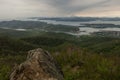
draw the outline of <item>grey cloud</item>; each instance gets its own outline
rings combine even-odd
[[[82,3],[83,5],[82,0],[80,0],[80,5],[78,6],[71,6],[70,2],[73,0],[51,0],[50,4],[51,2],[51,4],[48,5],[52,5],[52,6],[57,8],[59,11],[59,12],[63,13],[67,13],[67,14],[71,13],[75,13],[80,11],[84,11],[84,10],[92,8],[101,6],[103,4],[107,3],[108,1],[112,1],[110,0],[103,0],[98,2],[94,2],[88,5],[81,6]],[[89,1],[88,0],[88,2],[89,2]],[[84,2],[84,4],[85,4],[85,3]]]
[[[38,16],[64,16],[73,15],[79,12],[84,12],[88,13],[88,11],[93,10],[94,10],[94,12],[99,10],[99,14],[101,11],[101,13],[105,11],[112,11],[110,12],[117,10],[115,11],[119,11],[120,7],[120,0],[13,0],[15,1],[11,0],[0,0],[0,18],[3,17],[22,17],[27,16],[25,17]],[[9,11],[10,10],[12,11]]]
[[[77,12],[83,11],[86,10],[93,8],[97,7],[95,8],[100,7],[105,5],[102,4],[105,4],[111,1],[112,0],[97,0],[95,1],[97,2],[93,2],[96,0],[89,0],[90,1],[86,0],[87,1],[85,2],[90,3],[91,1],[91,4],[86,5],[86,3],[83,3],[83,1],[86,1],[84,0],[79,0],[79,5],[73,6],[72,7],[72,3],[70,2],[75,1],[77,0],[41,0],[39,1],[47,4],[53,7],[54,8],[56,8],[57,12],[62,15],[67,15],[71,14],[71,15]],[[82,4],[83,4],[85,5],[81,5]]]

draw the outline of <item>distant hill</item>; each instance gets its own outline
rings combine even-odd
[[[24,31],[27,30],[29,31],[34,30],[39,31],[43,31],[50,32],[48,31],[54,32],[52,31],[61,32],[74,32],[79,31],[79,27],[74,26],[60,25],[46,24],[48,23],[37,21],[26,21],[15,20],[11,21],[4,21],[0,22],[0,28],[7,29],[13,29],[17,30],[15,29],[23,31],[22,30],[25,29]]]
[[[88,21],[120,21],[120,18],[118,17],[111,18],[103,17],[49,17],[51,18],[43,17],[32,17],[34,18],[30,18],[33,19],[44,20],[48,20],[61,21],[79,21],[83,22]]]

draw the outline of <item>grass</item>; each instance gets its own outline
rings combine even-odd
[[[9,75],[14,66],[14,65],[22,63],[25,59],[27,55],[27,51],[35,48],[42,47],[42,48],[47,50],[52,54],[54,58],[60,65],[63,71],[65,78],[65,80],[119,80],[120,78],[120,58],[119,54],[120,46],[120,39],[115,38],[95,37],[81,36],[83,37],[77,38],[77,39],[71,36],[67,35],[63,36],[63,34],[55,34],[55,36],[49,36],[54,34],[53,33],[49,34],[43,34],[46,36],[28,37],[20,39],[5,37],[0,37],[0,80],[8,80]],[[65,36],[69,38],[65,39]],[[102,54],[99,53],[102,52]],[[59,37],[56,36],[58,35]],[[107,55],[105,54],[108,53]]]

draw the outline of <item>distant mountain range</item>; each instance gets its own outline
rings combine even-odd
[[[33,17],[29,19],[33,19],[44,20],[48,20],[61,21],[84,21],[82,22],[87,21],[120,21],[120,18],[118,17],[109,18],[107,17]]]

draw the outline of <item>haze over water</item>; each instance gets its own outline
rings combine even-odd
[[[80,22],[76,21],[78,22],[72,21],[59,21],[49,20],[45,20],[31,19],[25,19],[22,21],[34,21],[47,22],[49,24],[56,24],[54,25],[59,24],[64,25],[77,26],[82,26],[84,24],[111,24],[120,25],[120,21],[92,21],[86,22],[88,21],[84,22],[82,22],[78,21]],[[120,28],[97,28],[85,27],[81,27],[79,28],[80,32],[76,33],[69,33],[67,34],[78,35],[90,35],[92,33],[102,31],[120,31]],[[65,33],[67,33],[66,31]]]

